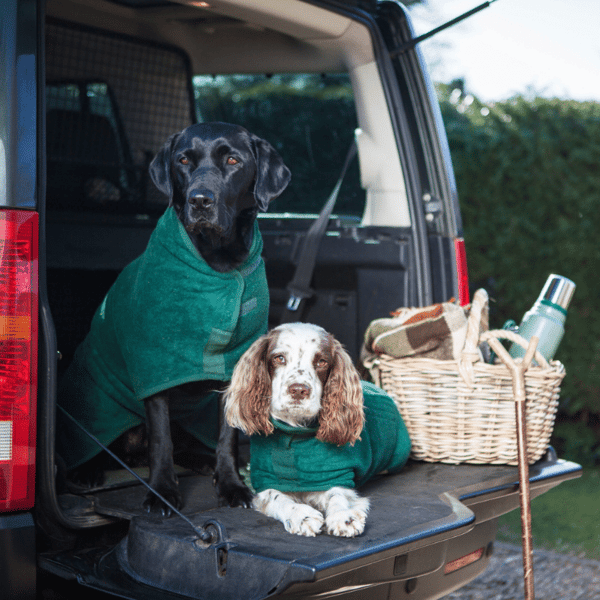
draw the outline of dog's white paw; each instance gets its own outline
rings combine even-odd
[[[354,537],[363,533],[365,526],[367,514],[361,510],[353,509],[340,510],[328,515],[326,520],[327,532],[331,535],[343,537]]]
[[[284,521],[285,530],[291,533],[311,537],[313,537],[320,533],[324,523],[323,514],[307,505],[298,504],[294,509],[289,518]]]

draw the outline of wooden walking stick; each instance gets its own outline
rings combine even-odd
[[[525,600],[535,600],[534,589],[531,520],[530,489],[529,482],[529,466],[527,446],[526,417],[526,402],[525,373],[530,365],[540,338],[533,336],[522,361],[516,362],[508,353],[502,344],[495,338],[487,340],[490,346],[512,374],[512,378],[515,401],[517,432],[519,489],[521,516],[523,560],[524,578],[524,594]]]

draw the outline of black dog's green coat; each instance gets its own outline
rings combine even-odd
[[[70,366],[59,394],[60,405],[106,445],[130,428],[145,421],[144,399],[173,386],[192,381],[210,380],[229,381],[237,360],[256,338],[266,332],[269,301],[264,265],[261,257],[262,240],[256,224],[253,243],[247,260],[239,267],[223,274],[211,269],[194,248],[173,209],[169,208],[159,222],[144,253],[124,269],[95,314],[90,331]],[[209,393],[189,406],[170,406],[170,417],[210,448],[216,448],[218,431],[218,399],[216,393]],[[61,419],[58,451],[70,469],[78,466],[98,453],[100,448],[68,420]]]

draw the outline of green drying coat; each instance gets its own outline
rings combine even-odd
[[[255,222],[253,242],[247,260],[236,269],[222,274],[213,270],[198,253],[172,208],[168,208],[157,224],[144,253],[122,271],[94,316],[89,334],[79,347],[59,389],[59,404],[102,442],[107,445],[125,431],[145,420],[144,398],[182,383],[210,380],[229,381],[235,365],[243,353],[267,328],[269,297],[262,252],[262,238]],[[188,405],[171,406],[170,417],[210,448],[215,448],[218,434],[218,394],[214,392]],[[99,452],[100,448],[58,411],[57,450],[69,468],[78,466]]]
[[[340,446],[318,440],[315,436],[318,427],[292,427],[280,421],[272,420],[275,430],[268,436],[258,434],[251,436],[251,453],[250,472],[252,485],[257,493],[267,489],[275,489],[284,492],[324,491],[334,486],[350,488],[360,487],[378,473],[398,471],[405,465],[410,452],[410,441],[407,430],[393,400],[381,389],[367,382],[361,382],[363,388],[365,424],[359,440],[352,446],[348,444]]]

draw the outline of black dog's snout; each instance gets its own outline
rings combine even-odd
[[[205,191],[193,193],[190,197],[188,201],[191,206],[195,208],[207,208],[211,206],[216,202],[214,196],[211,192]]]
[[[295,383],[288,386],[288,392],[291,397],[296,400],[301,400],[309,397],[311,391],[311,387],[305,384]]]

